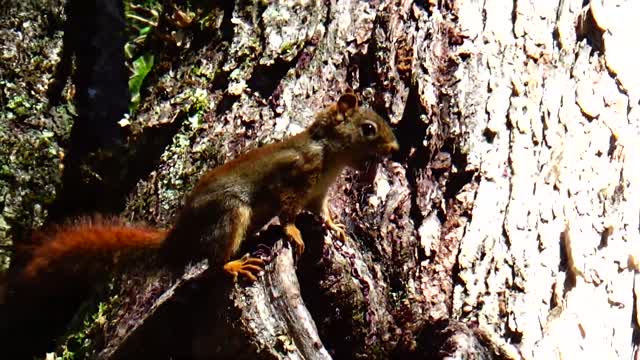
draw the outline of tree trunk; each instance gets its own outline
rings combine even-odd
[[[239,153],[301,130],[313,120],[313,114],[352,87],[365,104],[390,119],[402,148],[392,159],[343,173],[330,195],[335,218],[346,225],[350,239],[341,242],[323,227],[321,218],[305,213],[297,219],[307,246],[304,256],[296,260],[276,225],[256,236],[246,251],[259,252],[270,262],[256,284],[232,284],[204,262],[192,265],[181,279],[175,279],[153,260],[123,274],[108,298],[89,324],[93,345],[87,356],[116,359],[148,357],[205,358],[425,358],[512,359],[635,358],[639,340],[635,282],[640,265],[640,173],[635,170],[640,154],[640,77],[636,69],[640,6],[631,0],[613,3],[600,0],[520,1],[336,1],[214,2],[199,6],[179,4],[165,7],[148,45],[157,59],[141,93],[142,102],[127,126],[134,155],[127,164],[153,170],[129,172],[130,193],[123,216],[168,226],[186,193],[205,170]]]

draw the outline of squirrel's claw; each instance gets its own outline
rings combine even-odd
[[[228,273],[232,275],[234,282],[237,281],[238,275],[242,275],[245,279],[251,282],[257,281],[257,276],[263,269],[264,262],[261,258],[250,257],[249,254],[245,254],[241,259],[231,261],[225,264],[223,268]]]
[[[346,233],[346,227],[344,224],[336,223],[330,218],[332,217],[326,217],[325,222],[330,231],[334,231],[337,235],[337,236],[341,241],[345,241],[348,237]]]

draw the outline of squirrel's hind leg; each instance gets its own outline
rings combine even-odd
[[[245,238],[248,228],[251,222],[251,208],[246,205],[240,205],[229,212],[230,220],[229,232],[227,235],[227,241],[224,258],[224,264],[223,269],[232,276],[235,281],[239,275],[252,282],[257,279],[256,275],[263,270],[264,262],[258,258],[253,258],[246,254],[241,259],[229,261],[236,253]]]

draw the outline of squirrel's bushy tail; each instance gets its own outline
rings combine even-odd
[[[79,219],[67,224],[47,227],[34,233],[32,243],[18,245],[15,269],[0,276],[0,343],[3,339],[3,355],[8,352],[10,358],[27,358],[35,356],[34,345],[43,351],[52,347],[50,334],[62,333],[67,322],[94,283],[104,279],[115,270],[119,270],[123,262],[133,266],[133,261],[151,261],[142,255],[159,253],[166,235],[164,231],[140,224],[128,224],[118,219],[99,217]]]
[[[65,225],[60,225],[38,232],[34,236],[34,243],[30,257],[21,273],[20,280],[28,282],[41,280],[46,274],[63,273],[70,275],[87,276],[96,271],[105,272],[119,261],[119,257],[132,254],[139,250],[161,247],[166,236],[166,231],[139,224],[127,224],[117,219],[107,219],[99,217],[78,219],[73,223]]]

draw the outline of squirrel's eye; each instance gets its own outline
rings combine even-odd
[[[368,138],[376,135],[377,130],[376,126],[372,123],[366,122],[361,125],[361,129],[363,136]]]

